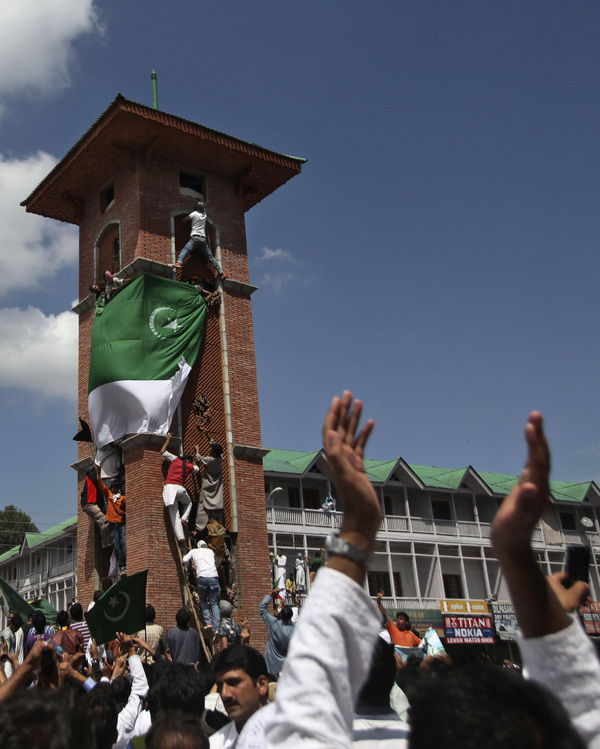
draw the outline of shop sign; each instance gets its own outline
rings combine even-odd
[[[582,606],[580,609],[584,624],[586,633],[589,634],[600,634],[600,602],[593,601],[587,606]]]
[[[498,635],[501,640],[516,640],[519,629],[513,606],[509,603],[499,603],[495,602],[491,604],[495,628]]]
[[[448,600],[442,599],[440,602],[440,607],[442,614],[489,614],[488,602],[480,600]]]
[[[495,644],[492,617],[488,615],[484,616],[452,616],[444,615],[444,625],[446,641],[449,644]]]

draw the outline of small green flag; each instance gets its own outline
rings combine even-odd
[[[206,317],[206,304],[198,287],[143,273],[125,286],[107,303],[102,315],[95,317],[92,332],[88,391],[89,395],[89,412],[96,448],[100,447],[127,434],[146,432],[166,434],[199,351]]]
[[[132,634],[145,627],[145,598],[146,594],[147,570],[128,577],[124,577],[116,583],[97,600],[93,608],[84,615],[92,637],[96,640],[97,644],[104,644],[115,638],[117,632],[122,632],[126,634]]]
[[[18,613],[23,617],[25,621],[28,619],[29,615],[35,613],[35,609],[14,590],[5,580],[0,577],[0,591],[2,592],[8,611]]]

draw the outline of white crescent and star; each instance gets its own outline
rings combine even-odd
[[[125,591],[120,591],[110,598],[107,607],[113,609],[113,610],[119,606],[119,601],[118,596],[122,596],[125,602],[125,606],[121,613],[116,616],[110,616],[106,610],[104,613],[105,618],[112,622],[119,622],[126,614],[130,605],[130,597]]]
[[[180,326],[177,320],[177,311],[169,307],[159,307],[154,309],[149,318],[149,326],[154,335],[160,338],[165,339],[173,337]]]

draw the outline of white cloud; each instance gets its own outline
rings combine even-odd
[[[77,363],[78,321],[76,313],[68,312],[47,316],[38,308],[30,307],[25,310],[14,308],[0,309],[0,387],[9,387],[29,391],[42,398],[61,398],[74,406],[77,399]]]
[[[287,269],[290,265],[295,266],[300,264],[298,260],[294,258],[291,251],[282,249],[271,249],[263,246],[260,254],[255,258],[258,263],[264,264],[268,264],[269,270],[264,272],[263,276],[259,280],[259,284],[265,286],[269,286],[274,289],[276,293],[280,293],[284,287],[291,283],[296,281],[296,275]]]
[[[273,250],[266,247],[262,247],[261,254],[255,259],[259,262],[266,262],[277,261],[288,262],[296,265],[298,262],[292,255],[291,251],[279,248]]]
[[[34,287],[47,280],[67,266],[76,264],[78,254],[78,235],[76,227],[28,213],[19,205],[56,164],[56,159],[47,153],[40,152],[25,159],[6,159],[0,153],[0,225],[2,229],[0,240],[0,296],[11,290]]]
[[[23,92],[35,92],[48,94],[64,88],[70,83],[69,67],[73,60],[73,43],[80,35],[90,33],[103,33],[94,4],[94,0],[0,0],[0,70],[4,71],[0,79],[0,98]]]
[[[260,282],[262,285],[271,286],[278,294],[283,288],[283,287],[290,283],[294,280],[294,275],[291,273],[283,271],[274,271],[265,273]]]

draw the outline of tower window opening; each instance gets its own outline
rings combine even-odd
[[[198,174],[182,170],[179,170],[179,180],[180,194],[187,195],[193,197],[204,198],[206,195],[206,181],[204,177]]]
[[[115,199],[115,195],[114,182],[111,182],[107,187],[100,191],[100,209],[101,213],[105,213],[114,203]]]

